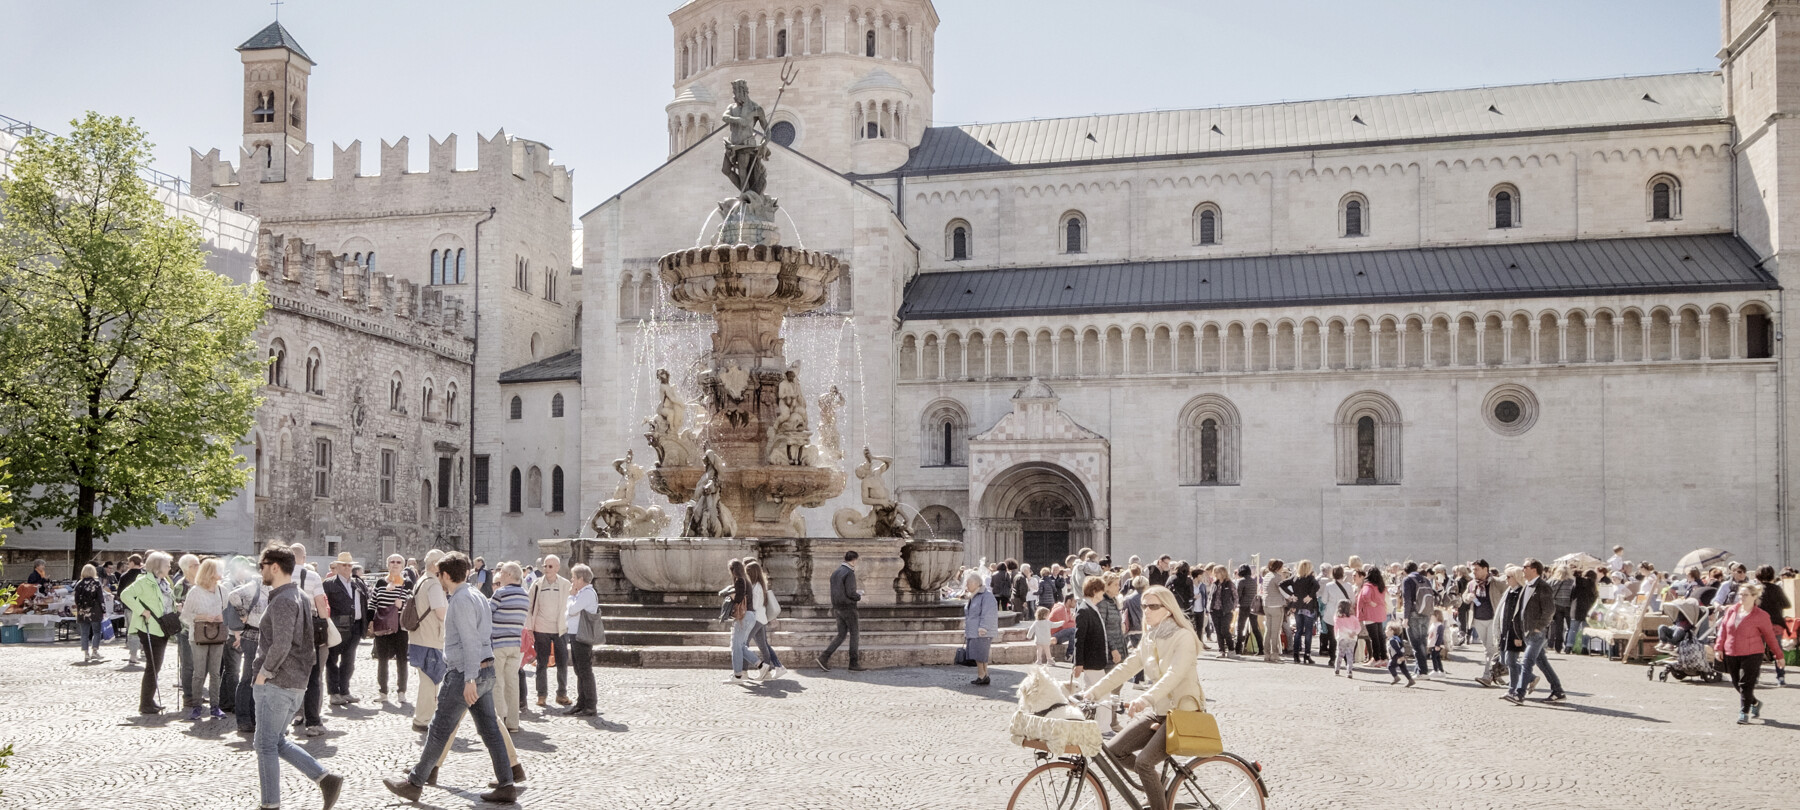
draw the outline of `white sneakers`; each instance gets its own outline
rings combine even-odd
[[[763,680],[768,680],[773,668],[765,661],[758,669],[757,674],[757,678]]]
[[[788,670],[784,667],[778,667],[780,666],[774,668],[772,672],[767,676],[766,680],[771,680],[780,679],[784,677],[788,674]]]

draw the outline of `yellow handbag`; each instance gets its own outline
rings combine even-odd
[[[1166,751],[1170,756],[1201,757],[1217,755],[1225,750],[1215,717],[1201,709],[1193,710],[1171,709],[1164,721]]]

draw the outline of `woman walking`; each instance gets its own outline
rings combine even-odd
[[[1579,654],[1586,654],[1581,647],[1581,635],[1589,613],[1598,599],[1599,588],[1598,573],[1592,569],[1574,574],[1571,596],[1571,610],[1569,623],[1566,629],[1565,648]]]
[[[1130,722],[1106,744],[1108,751],[1132,765],[1146,790],[1148,810],[1167,810],[1167,785],[1160,780],[1166,753],[1166,736],[1162,727],[1171,709],[1204,710],[1205,698],[1197,674],[1199,640],[1185,613],[1178,610],[1174,595],[1166,587],[1150,586],[1142,597],[1146,629],[1142,641],[1130,657],[1080,694],[1084,700],[1092,700],[1120,689],[1127,679],[1141,671],[1148,673],[1155,683],[1126,707]]]
[[[989,589],[981,587],[981,575],[977,572],[971,572],[964,583],[970,595],[965,607],[965,656],[977,667],[977,677],[970,682],[974,685],[985,686],[991,683],[988,672],[991,644],[999,632],[997,601]],[[1077,639],[1081,635],[1078,624]]]
[[[1292,659],[1294,663],[1312,664],[1312,642],[1319,615],[1319,599],[1320,585],[1313,571],[1313,565],[1310,560],[1301,560],[1297,566],[1295,578],[1282,583],[1281,588],[1290,600],[1295,617],[1295,638],[1292,651]]]
[[[1329,661],[1334,661],[1337,648],[1335,627],[1338,615],[1338,604],[1348,601],[1352,606],[1353,618],[1355,605],[1351,589],[1344,584],[1344,566],[1331,566],[1328,570],[1328,580],[1320,584],[1317,601],[1320,624],[1319,643],[1319,653]]]
[[[1575,579],[1567,563],[1556,565],[1549,578],[1553,594],[1555,611],[1553,615],[1550,637],[1552,648],[1559,654],[1565,653],[1571,645],[1569,638],[1569,625],[1573,615]]]
[[[1763,594],[1759,584],[1746,584],[1739,588],[1739,601],[1726,609],[1720,620],[1715,655],[1729,675],[1740,696],[1740,711],[1736,723],[1743,725],[1760,716],[1763,703],[1755,697],[1755,689],[1766,650],[1781,656],[1780,642],[1767,613],[1756,605]]]
[[[192,641],[193,670],[189,690],[195,697],[197,703],[190,709],[189,720],[200,720],[203,714],[203,704],[210,693],[212,703],[211,715],[214,719],[225,717],[220,702],[223,693],[222,674],[224,643],[224,593],[220,586],[222,578],[222,563],[217,557],[209,557],[200,563],[182,606],[181,619]],[[210,680],[211,692],[206,690]]]
[[[75,614],[79,631],[84,664],[101,661],[100,648],[102,640],[101,622],[105,620],[106,606],[106,588],[92,564],[87,564],[82,569],[80,578],[74,586]]]
[[[377,677],[380,702],[386,703],[389,695],[389,664],[393,664],[397,688],[394,693],[399,703],[406,703],[408,668],[408,634],[400,624],[398,618],[386,619],[409,607],[412,584],[405,576],[404,558],[396,553],[387,557],[385,574],[377,582],[371,596],[375,633],[373,644],[373,654],[377,661]]]
[[[438,549],[431,549],[423,560],[423,573],[414,589],[408,610],[418,616],[418,628],[408,636],[408,664],[416,670],[417,691],[414,702],[413,728],[418,731],[427,730],[436,711],[439,685],[448,669],[443,654],[445,639],[445,619],[448,608],[448,597],[438,578],[438,564],[446,554]]]
[[[1238,609],[1236,632],[1239,653],[1252,652],[1260,652],[1263,648],[1264,640],[1259,618],[1263,611],[1258,591],[1258,584],[1249,565],[1245,564],[1237,568],[1236,601]],[[1255,650],[1250,650],[1250,641],[1254,641]]]
[[[755,621],[750,630],[750,641],[755,644],[763,662],[759,676],[764,680],[783,678],[787,673],[768,637],[772,622],[779,616],[779,604],[774,595],[767,576],[759,560],[755,558],[745,558],[745,574],[751,583],[752,591],[751,603],[755,611]]]
[[[157,550],[148,556],[143,570],[122,593],[121,598],[130,617],[129,631],[137,637],[144,656],[144,668],[140,687],[139,714],[156,715],[165,708],[156,701],[159,672],[169,637],[160,618],[174,612],[175,603],[169,573],[172,557]]]
[[[1236,607],[1236,590],[1224,565],[1215,565],[1212,569],[1212,579],[1208,599],[1209,615],[1220,649],[1219,658],[1240,658],[1239,649],[1231,632],[1232,614]]]
[[[1363,572],[1358,592],[1358,617],[1363,622],[1370,655],[1369,661],[1376,667],[1386,667],[1388,663],[1384,629],[1387,618],[1386,586],[1379,569],[1370,564]]]
[[[753,588],[747,574],[743,559],[732,559],[728,567],[733,582],[727,604],[727,611],[732,620],[731,651],[732,676],[725,680],[725,684],[741,684],[751,681],[745,675],[747,666],[758,665],[748,649],[750,632],[757,620],[755,607],[753,603]]]

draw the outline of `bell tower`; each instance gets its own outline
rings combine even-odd
[[[843,173],[879,173],[901,166],[932,122],[935,33],[939,20],[931,0],[831,0],[802,9],[771,9],[759,0],[690,0],[670,15],[674,37],[674,100],[667,107],[671,157],[701,142],[720,125],[719,115],[731,101],[731,81],[745,80],[757,102],[770,106],[780,85],[781,66],[790,61],[800,74],[774,111],[771,138]]]
[[[289,32],[278,22],[273,22],[237,48],[244,68],[243,113],[244,136],[242,166],[247,173],[261,172],[263,182],[276,182],[286,180],[287,158],[307,145],[306,125],[309,112],[307,86],[313,62]]]

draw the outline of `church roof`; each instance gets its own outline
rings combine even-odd
[[[235,50],[242,51],[264,50],[285,48],[292,51],[312,64],[317,64],[306,53],[288,30],[277,21],[270,24],[241,45]]]
[[[907,163],[893,173],[904,175],[1003,170],[1017,167],[1249,154],[1341,146],[1361,146],[1516,136],[1559,131],[1593,131],[1718,123],[1724,120],[1720,75],[1712,72],[1689,73],[1495,87],[1204,109],[1163,111],[927,128]]]
[[[925,273],[908,285],[900,317],[911,320],[1144,311],[1231,309],[1268,306],[1491,299],[1610,294],[1775,290],[1780,288],[1749,247],[1733,235],[1721,234],[1477,245],[1453,247],[1163,261]]]
[[[549,357],[539,361],[503,372],[499,376],[498,380],[501,384],[542,382],[572,380],[577,381],[581,380],[581,351],[576,349]]]
[[[889,90],[893,89],[906,90],[905,85],[887,71],[877,67],[872,70],[866,75],[850,87],[849,92],[854,93],[869,90]]]

